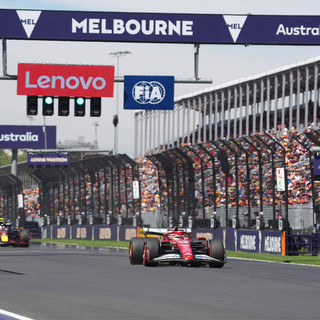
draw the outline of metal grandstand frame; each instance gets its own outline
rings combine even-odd
[[[185,142],[194,144],[212,140],[227,139],[271,132],[275,133],[293,129],[300,132],[309,127],[316,130],[320,111],[318,106],[320,81],[318,82],[320,62],[320,56],[249,77],[233,81],[225,84],[212,86],[205,90],[198,91],[191,94],[175,98],[175,109],[171,111],[164,111],[160,110],[149,113],[145,111],[140,111],[135,114],[135,158],[151,152],[158,152],[161,148],[166,150]],[[146,143],[147,139],[156,143],[152,145]],[[175,128],[170,131],[168,127]],[[188,114],[186,119],[185,110]]]
[[[17,217],[24,221],[25,217],[22,209],[22,212],[18,212],[17,207],[18,207],[17,202],[18,201],[17,196],[18,194],[22,194],[22,184],[21,180],[11,174],[1,176],[0,183],[0,216],[15,223]]]
[[[132,220],[134,215],[138,214],[141,221],[141,199],[134,199],[132,189],[129,183],[129,179],[139,181],[138,165],[126,155],[119,154],[116,156],[101,156],[73,162],[67,167],[57,167],[35,168],[31,175],[39,184],[39,199],[41,210],[41,217],[50,216],[50,223],[56,223],[61,224],[66,223],[70,224],[79,223],[102,223],[107,221],[107,216],[112,212],[111,220],[115,223],[119,216],[123,214],[124,222],[130,218]],[[103,185],[104,191],[104,203],[101,203],[101,189]],[[121,188],[121,174],[124,178],[124,192]],[[101,217],[101,207],[104,207],[104,217]],[[121,202],[121,195],[124,195],[124,203]],[[87,182],[90,182],[90,189],[87,188]],[[122,205],[125,204],[124,212],[122,212]],[[76,211],[76,204],[78,207],[78,214]],[[129,213],[129,207],[131,204],[131,212]],[[77,221],[81,215],[81,222]],[[107,192],[107,186],[109,186],[109,192]],[[91,200],[89,205],[87,199]]]

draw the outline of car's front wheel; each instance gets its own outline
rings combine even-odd
[[[19,245],[23,247],[27,247],[29,246],[30,234],[28,230],[24,229],[20,231],[20,238],[21,244]]]
[[[224,266],[225,262],[225,252],[222,240],[218,239],[210,239],[208,242],[209,255],[213,258],[219,260],[217,261],[213,261],[209,263],[209,266],[215,268],[221,268]]]

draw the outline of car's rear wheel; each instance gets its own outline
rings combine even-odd
[[[138,265],[143,264],[143,260],[144,244],[145,239],[143,238],[137,237],[133,237],[130,242],[129,253],[129,259],[131,264],[134,265]]]
[[[209,256],[216,259],[220,261],[213,261],[209,263],[209,266],[215,268],[220,268],[224,266],[225,258],[225,252],[222,240],[218,239],[210,239],[208,242]]]
[[[144,245],[143,264],[146,266],[157,266],[158,264],[158,262],[154,262],[153,259],[159,257],[160,251],[160,244],[158,239],[152,238],[146,238],[145,245]]]
[[[20,239],[21,243],[20,246],[23,247],[28,247],[29,245],[30,235],[29,230],[24,229],[20,231]]]

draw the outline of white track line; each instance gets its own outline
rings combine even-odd
[[[0,309],[0,317],[2,313],[2,315],[5,315],[11,317],[18,320],[34,320],[34,319],[23,316],[10,312],[6,311],[7,310]]]

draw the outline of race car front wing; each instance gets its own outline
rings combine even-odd
[[[222,262],[219,260],[204,254],[198,254],[194,255],[194,259],[190,260],[187,260],[182,257],[182,255],[178,254],[166,254],[159,257],[153,259],[153,261],[162,262],[211,262],[215,261],[218,262]]]

